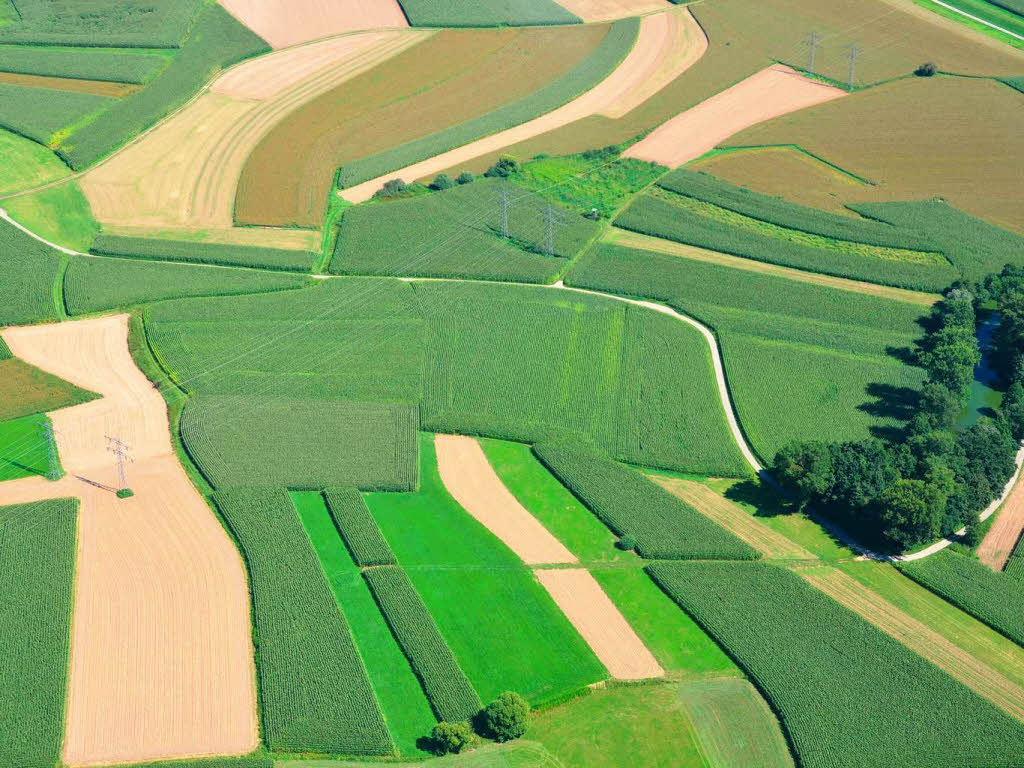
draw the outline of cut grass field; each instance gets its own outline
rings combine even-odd
[[[523,98],[572,70],[593,54],[609,31],[605,25],[573,27],[488,30],[446,30],[304,104],[275,126],[251,153],[241,174],[235,209],[236,221],[243,224],[318,226],[323,222],[324,204],[338,168],[349,164],[475,118]]]
[[[6,765],[31,766],[49,766],[59,762],[63,733],[77,533],[78,502],[73,499],[60,499],[25,505],[0,508],[0,557],[9,586],[0,605],[0,624],[5,638],[4,653],[0,655],[0,758]]]
[[[71,172],[53,153],[31,140],[12,132],[0,130],[0,194],[7,194],[33,188],[66,177]],[[9,207],[10,201],[5,201],[3,205]]]
[[[81,252],[87,251],[93,243],[99,228],[91,213],[90,206],[77,181],[71,180],[64,183],[3,201],[10,216],[34,233],[60,246]]]
[[[59,456],[53,465],[50,460],[51,446],[45,435],[45,429],[49,419],[44,415],[33,415],[14,419],[0,421],[0,482],[26,477],[46,477],[53,473],[59,475],[61,471]]]

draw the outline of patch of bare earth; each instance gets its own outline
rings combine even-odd
[[[977,552],[979,559],[994,570],[1003,570],[1017,543],[1024,532],[1024,480],[1019,480],[1001,508],[988,532],[979,546]]]
[[[1024,720],[1024,688],[1012,682],[921,622],[910,616],[847,574],[832,568],[814,568],[799,573],[805,580],[904,645],[1019,720]]]
[[[586,22],[604,21],[632,17],[662,10],[671,7],[667,0],[558,0],[559,4]]]
[[[642,18],[636,43],[624,60],[609,76],[584,94],[551,112],[516,126],[341,191],[340,195],[351,202],[362,202],[368,199],[389,179],[400,178],[408,182],[428,177],[451,167],[539,135],[592,115],[619,117],[642,103],[674,80],[700,58],[707,48],[707,40],[700,27],[685,7],[671,10]]]
[[[408,23],[397,0],[220,0],[221,5],[240,21],[269,43],[275,50],[326,37],[354,31],[407,27]]]
[[[192,485],[172,450],[166,405],[154,387],[135,366],[128,348],[126,315],[6,330],[2,336],[16,355],[35,366],[102,395],[101,399],[51,413],[65,477],[55,483],[35,478],[0,484],[0,505],[47,498],[76,497],[81,500],[63,761],[70,766],[147,761],[191,756],[247,753],[257,746],[255,684],[248,590],[240,554],[205,502]],[[133,498],[117,499],[117,461],[107,449],[106,436],[117,436],[129,445],[134,461],[127,472]]]
[[[665,672],[588,570],[574,569],[537,569],[535,575],[614,678],[626,680],[648,679],[663,676]]]
[[[699,157],[730,136],[748,127],[775,117],[841,97],[846,91],[806,78],[787,66],[777,64],[763,70],[671,119],[625,152],[625,156],[676,167]]]

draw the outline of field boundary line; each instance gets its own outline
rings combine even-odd
[[[929,2],[939,6],[996,30],[1002,33],[1024,42],[1024,36],[1017,34],[998,25],[976,16],[941,0],[929,0]]]

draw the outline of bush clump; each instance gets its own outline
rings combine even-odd
[[[436,191],[443,191],[452,188],[456,184],[446,173],[442,173],[437,175],[430,185],[430,188]]]
[[[386,181],[382,186],[374,195],[376,197],[398,197],[404,194],[408,185],[401,178],[397,178]]]
[[[623,551],[631,551],[635,550],[637,543],[634,537],[627,535],[621,537],[616,543],[617,548]]]
[[[456,184],[463,185],[471,183],[475,180],[475,175],[469,171],[465,171],[460,173],[456,179]]]
[[[504,742],[519,738],[525,733],[529,720],[530,706],[526,699],[516,692],[508,691],[500,695],[485,708],[483,714],[483,724],[487,734],[499,742]]]
[[[506,178],[516,173],[520,170],[520,164],[512,155],[502,155],[497,162],[486,171],[484,175],[487,177],[492,177]]]
[[[915,75],[921,77],[930,77],[936,74],[938,70],[937,65],[932,62],[925,62],[917,67],[914,72]]]
[[[432,749],[436,755],[445,755],[451,753],[459,753],[473,741],[473,735],[468,723],[462,722],[455,723],[442,721],[435,726],[431,734]]]

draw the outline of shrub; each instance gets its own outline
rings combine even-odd
[[[919,77],[930,77],[936,74],[938,70],[937,65],[932,62],[925,62],[920,65],[914,70],[914,74]]]
[[[628,535],[620,537],[616,543],[617,548],[624,551],[632,551],[636,549],[637,543],[635,537]]]
[[[462,185],[472,183],[475,179],[475,175],[469,171],[465,171],[460,173],[456,179],[457,184]]]
[[[484,174],[487,177],[495,177],[506,178],[516,173],[521,169],[519,163],[512,155],[502,155],[497,162],[488,169]]]
[[[436,191],[442,191],[455,186],[455,182],[445,173],[441,173],[436,176],[434,180],[430,185],[430,188]]]
[[[385,182],[379,190],[374,195],[374,197],[397,197],[401,195],[405,192],[408,185],[401,178],[396,178]]]
[[[515,692],[509,691],[502,694],[485,708],[483,715],[483,721],[489,735],[499,742],[504,742],[519,738],[525,733],[528,724],[530,712],[530,705],[521,695]]]
[[[433,750],[437,755],[443,755],[451,753],[459,753],[472,742],[473,737],[472,732],[468,723],[462,722],[454,723],[443,721],[435,726],[431,734],[431,739]]]

